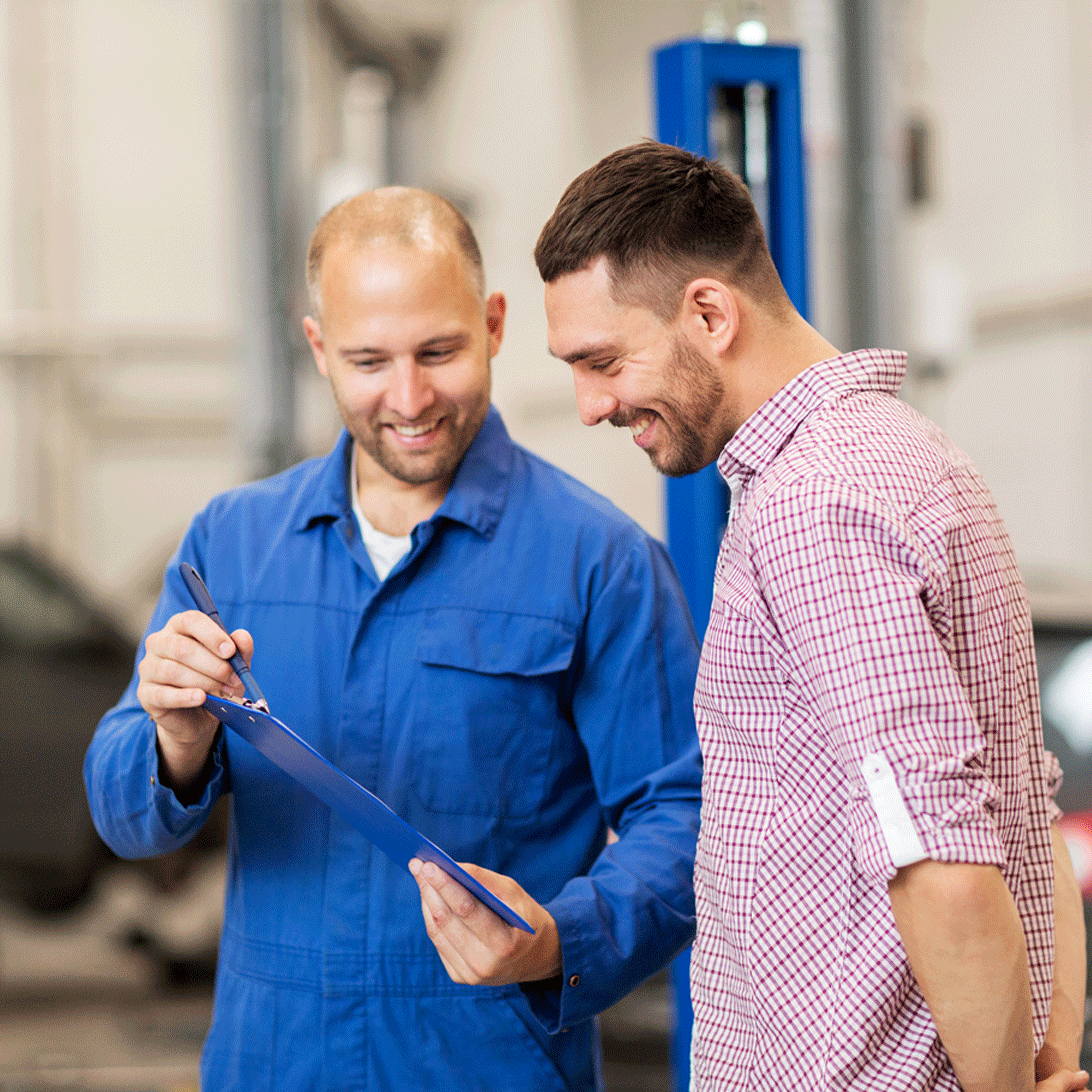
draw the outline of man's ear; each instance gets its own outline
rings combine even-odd
[[[325,378],[329,378],[325,357],[324,344],[320,325],[311,316],[303,317],[304,332],[312,351],[319,373]]]
[[[686,288],[680,311],[680,322],[698,345],[704,345],[713,355],[722,356],[728,352],[739,331],[741,315],[739,302],[734,291],[722,282],[711,278],[700,278],[691,282]]]
[[[486,322],[489,344],[489,356],[491,360],[499,351],[503,338],[506,309],[506,298],[501,292],[494,292],[488,298],[485,306]]]

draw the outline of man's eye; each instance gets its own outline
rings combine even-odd
[[[451,359],[456,355],[456,348],[444,348],[442,349],[433,349],[423,351],[420,355],[422,360],[429,363],[439,363],[447,361]]]

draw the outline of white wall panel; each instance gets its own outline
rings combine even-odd
[[[234,322],[237,308],[235,289],[236,240],[232,206],[236,182],[231,151],[232,98],[229,89],[229,6],[218,0],[72,0],[69,37],[74,145],[72,152],[78,312],[90,320],[114,324],[148,323],[219,327]]]

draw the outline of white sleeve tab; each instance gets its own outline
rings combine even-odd
[[[895,867],[901,868],[928,858],[917,832],[895,779],[894,771],[883,753],[873,753],[865,756],[861,764],[863,774],[882,831]]]

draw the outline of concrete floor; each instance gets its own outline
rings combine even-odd
[[[80,1092],[199,1092],[198,1058],[211,1013],[211,992],[191,989],[167,992],[115,991],[111,994],[74,991],[0,996],[0,1091],[5,1092],[41,1092],[58,1089]],[[628,1031],[623,1039],[604,1036],[604,1077],[608,1092],[670,1092],[671,1084],[665,1045],[654,1036],[639,1045]]]
[[[211,996],[207,987],[189,994],[161,990],[155,963],[124,941],[125,915],[119,913],[134,892],[115,882],[108,897],[95,898],[74,913],[45,921],[0,904],[0,1091],[29,1092],[59,1088],[103,1092],[190,1092],[198,1089],[197,1060],[211,1010]]]
[[[195,994],[150,995],[145,992],[124,991],[111,994],[78,992],[5,996],[0,1002],[0,1088],[5,1092],[43,1092],[57,1088],[86,1092],[195,1092],[199,1089],[198,1058],[211,1011],[211,994],[205,989]]]

